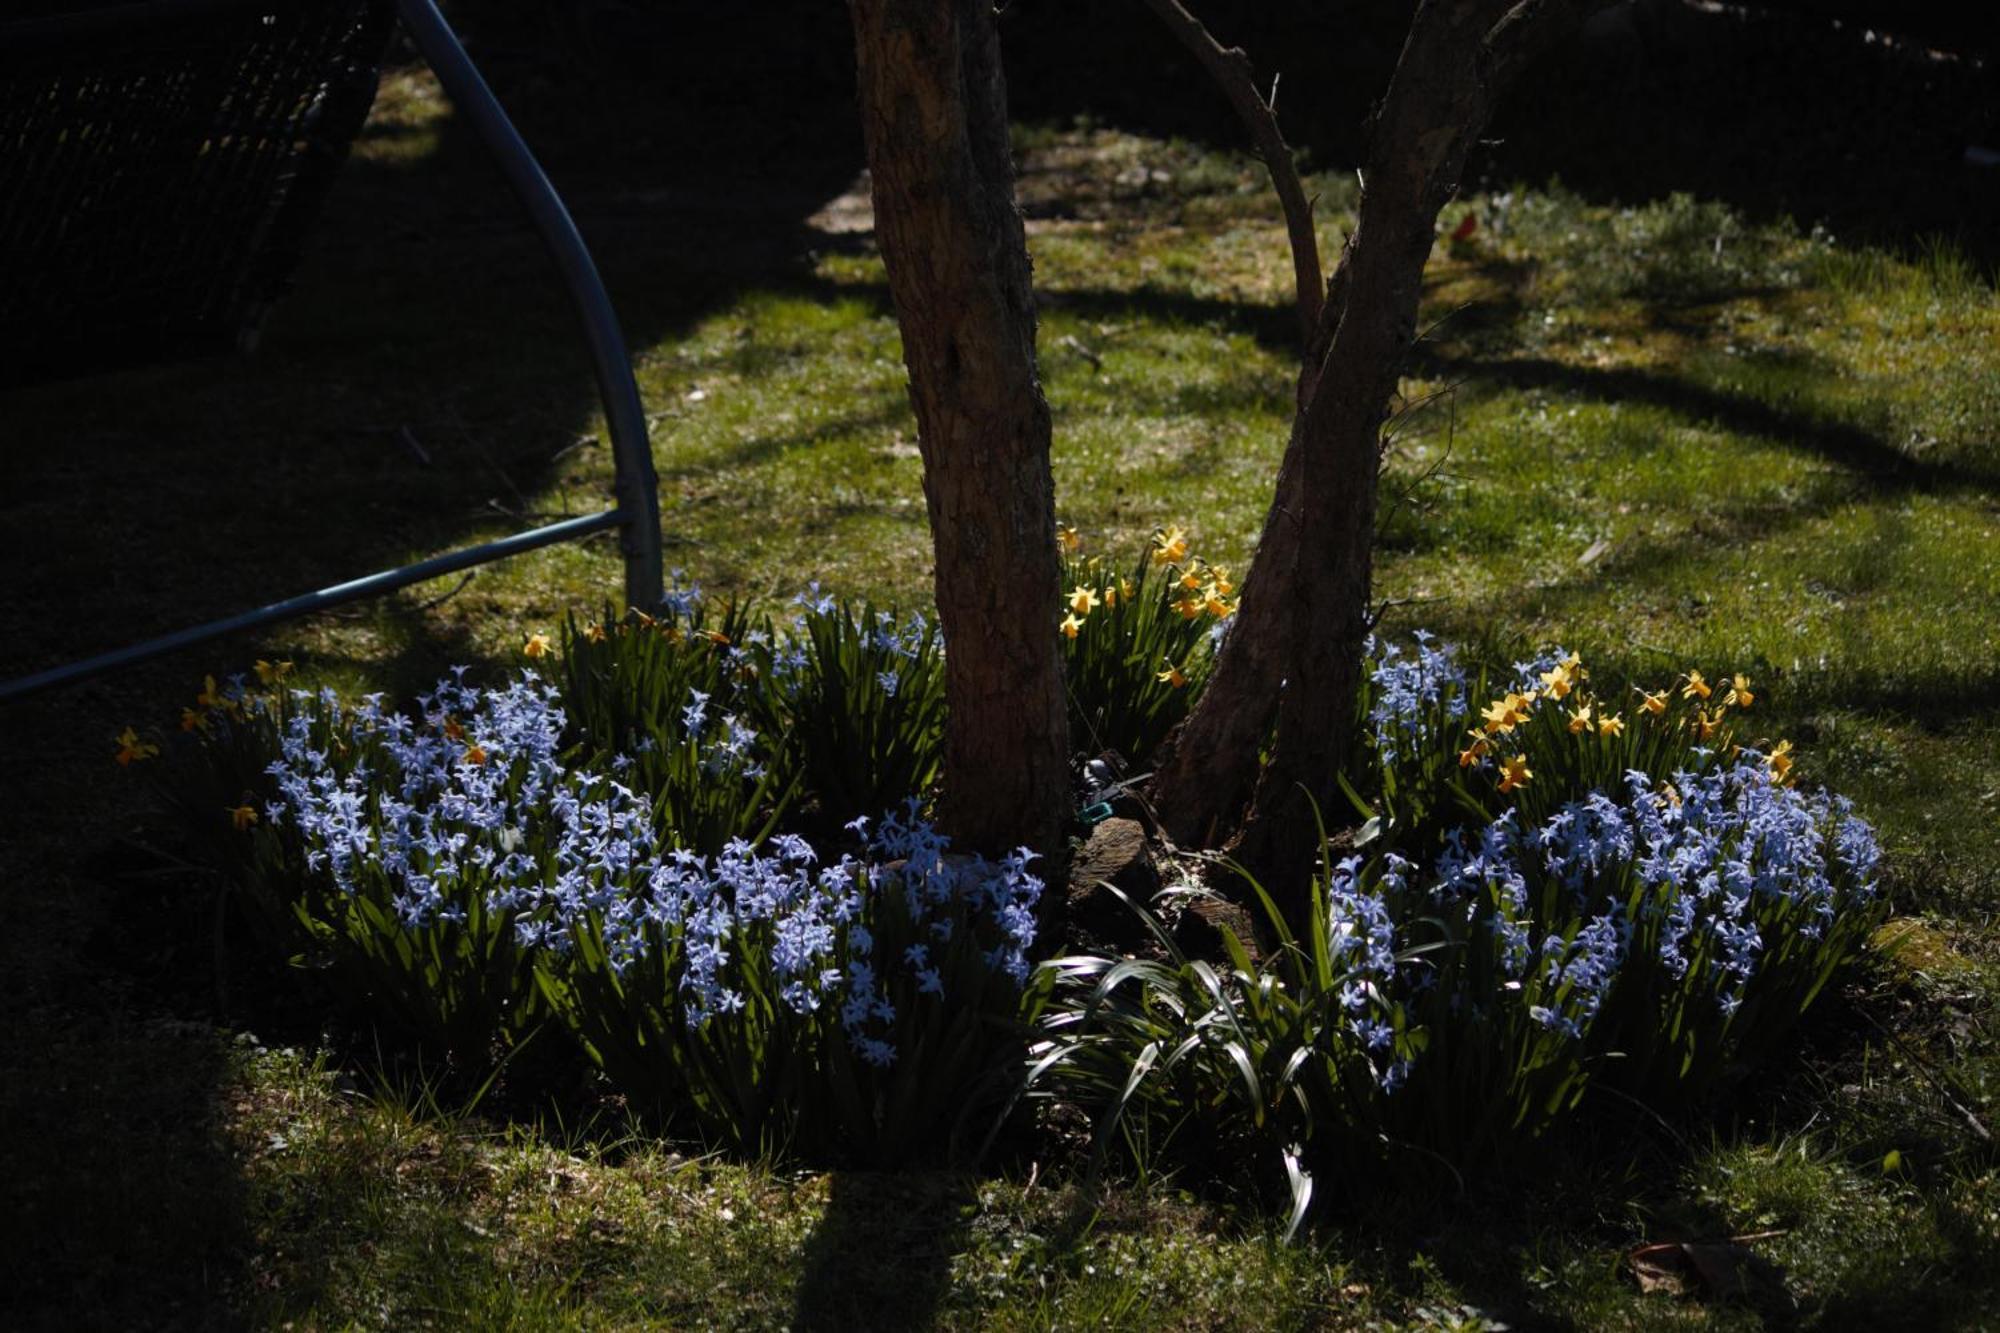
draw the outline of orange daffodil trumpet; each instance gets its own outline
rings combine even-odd
[[[526,657],[537,660],[547,655],[552,650],[552,642],[546,634],[537,632],[529,635],[521,650]]]

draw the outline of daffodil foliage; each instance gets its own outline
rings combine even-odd
[[[1143,765],[1171,729],[1186,716],[1207,677],[1217,641],[1236,607],[1228,571],[1191,555],[1188,537],[1179,529],[1157,532],[1127,574],[1102,555],[1086,554],[1073,528],[1059,531],[1063,562],[1061,637],[1072,749],[1092,754],[1115,751],[1135,765]]]

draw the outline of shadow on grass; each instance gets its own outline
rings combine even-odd
[[[1988,492],[2000,490],[2000,478],[1987,469],[1950,461],[1915,458],[1873,433],[1852,424],[1786,410],[1749,395],[1697,384],[1681,377],[1631,369],[1587,367],[1543,358],[1464,358],[1421,346],[1411,368],[1427,376],[1503,385],[1512,388],[1553,390],[1569,397],[1603,403],[1632,402],[1661,407],[1694,422],[1715,422],[1726,429],[1817,456],[1862,477],[1875,491],[1975,489]]]
[[[0,1172],[0,1289],[0,1322],[15,1329],[227,1327],[224,1302],[241,1271],[244,1190],[223,1135],[226,1114],[221,1095],[230,1067],[222,1036],[205,1024],[135,1017],[112,1002],[91,1013],[9,1012],[0,1031]]]
[[[952,1259],[967,1245],[970,1219],[977,1208],[977,1194],[971,1178],[943,1173],[883,1174],[843,1171],[832,1174],[826,1211],[806,1244],[791,1326],[802,1330],[927,1329],[937,1325],[940,1308],[950,1289]]]

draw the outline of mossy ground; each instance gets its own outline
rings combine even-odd
[[[1388,458],[1378,577],[1391,629],[1419,626],[1521,646],[1560,641],[1607,670],[1664,680],[1688,666],[1755,676],[1763,725],[1800,743],[1802,778],[1846,790],[1885,831],[1899,920],[1844,994],[1822,1004],[1793,1057],[1708,1125],[1627,1124],[1444,1198],[1339,1198],[1308,1243],[1285,1249],[1257,1205],[1159,1180],[1086,1184],[1028,1152],[998,1176],[801,1174],[689,1156],[630,1134],[609,1111],[583,1124],[382,1075],[348,1043],[316,1050],[310,1015],[248,1012],[217,986],[212,919],[188,878],[135,848],[143,784],[109,763],[119,728],[170,725],[203,674],[278,655],[337,685],[413,691],[454,661],[501,668],[525,634],[617,594],[619,559],[609,538],[563,547],[160,663],[7,712],[7,1019],[0,1033],[0,1178],[7,1181],[0,1302],[18,1326],[898,1327],[1378,1327],[1983,1326],[2000,1313],[2000,1164],[1987,1137],[2000,1069],[2000,307],[1991,280],[1941,249],[1920,257],[1856,249],[1683,196],[1622,210],[1520,185],[1464,199],[1442,221],[1479,220],[1469,242],[1440,245]],[[426,80],[391,80],[311,260],[253,360],[169,367],[21,392],[2,404],[8,675],[606,502],[612,470],[586,367],[537,248]],[[914,434],[882,271],[841,168],[770,183],[575,181],[569,191],[628,325],[653,426],[672,563],[718,594],[785,596],[807,584],[917,606],[931,577]],[[1244,158],[1105,130],[1030,130],[1021,136],[1061,518],[1121,554],[1159,525],[1186,524],[1204,555],[1240,569],[1258,526],[1288,422],[1294,349],[1288,263],[1266,186]],[[1641,1240],[1746,1238],[1784,1277],[1750,1302],[1640,1294],[1619,1258]],[[1329,256],[1349,219],[1351,180],[1315,179]]]

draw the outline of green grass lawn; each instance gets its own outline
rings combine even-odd
[[[1663,679],[1689,666],[1754,676],[1760,726],[1801,746],[1800,777],[1848,792],[1885,833],[1899,939],[1814,1013],[1790,1058],[1708,1123],[1625,1122],[1453,1190],[1335,1200],[1322,1229],[1290,1249],[1252,1197],[1178,1179],[1082,1181],[1059,1134],[989,1176],[794,1174],[635,1138],[612,1107],[587,1117],[443,1090],[318,1036],[313,1015],[246,1008],[244,963],[217,977],[213,919],[188,875],[139,850],[143,785],[110,762],[122,726],[169,726],[204,675],[283,655],[316,680],[408,693],[455,661],[498,670],[526,634],[618,595],[616,543],[600,537],[163,662],[6,712],[0,1071],[0,1310],[10,1327],[1533,1327],[1985,1327],[2000,1319],[2000,1161],[1989,1138],[2000,1071],[2000,298],[1948,250],[1910,257],[1857,249],[1685,197],[1616,210],[1549,188],[1517,186],[1454,204],[1481,224],[1467,245],[1439,247],[1387,463],[1378,584],[1390,627],[1578,650],[1600,670]],[[0,402],[6,676],[607,502],[612,466],[584,362],[538,249],[429,84],[403,74],[388,85],[312,257],[253,360],[178,366],[38,388]],[[768,180],[576,181],[570,194],[632,336],[654,434],[671,563],[716,593],[785,597],[807,584],[909,606],[928,602],[930,567],[914,430],[883,272],[837,166]],[[1157,525],[1185,524],[1202,554],[1239,570],[1248,559],[1289,421],[1293,359],[1288,260],[1269,191],[1247,159],[1104,129],[1022,133],[1060,518],[1121,559]],[[1745,1298],[1639,1291],[1620,1257],[1642,1241],[1736,1239],[1775,1267]],[[1351,179],[1314,180],[1329,258],[1351,217]]]

